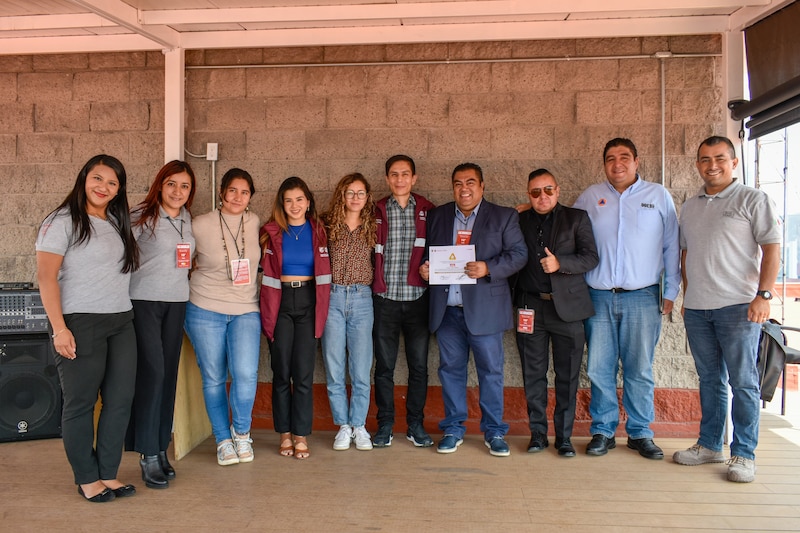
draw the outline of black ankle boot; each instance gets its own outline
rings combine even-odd
[[[164,475],[168,480],[175,479],[176,475],[175,470],[169,462],[167,456],[166,451],[161,451],[158,455],[160,465]]]
[[[168,482],[162,470],[158,455],[153,455],[151,456],[141,456],[140,463],[142,470],[142,478],[148,488],[160,489],[169,487]]]

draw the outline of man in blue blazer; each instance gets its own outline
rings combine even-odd
[[[427,225],[427,246],[450,246],[456,244],[471,244],[475,246],[476,261],[466,263],[465,272],[468,277],[477,280],[476,284],[430,286],[430,330],[436,334],[440,355],[439,377],[441,381],[445,416],[439,425],[444,435],[437,448],[438,453],[453,453],[463,441],[467,412],[466,388],[469,352],[472,348],[479,382],[481,417],[480,427],[491,454],[495,456],[507,456],[511,453],[504,438],[509,426],[503,422],[504,353],[503,348],[503,331],[513,328],[512,305],[508,278],[524,266],[527,260],[527,248],[519,225],[518,214],[514,209],[498,206],[483,199],[485,185],[481,168],[473,163],[464,163],[456,167],[451,175],[455,201],[429,211]],[[419,270],[423,278],[429,280],[429,266],[427,260]]]
[[[547,417],[548,389],[547,375],[551,343],[555,376],[555,407],[553,419],[556,447],[560,456],[571,457],[577,455],[571,442],[580,369],[585,343],[584,320],[595,313],[584,274],[595,267],[599,261],[590,219],[585,211],[564,206],[559,203],[560,188],[552,174],[544,168],[530,172],[528,182],[529,208],[520,215],[520,225],[525,237],[529,254],[528,265],[520,271],[513,283],[515,304],[518,309],[517,345],[521,360],[531,434],[527,452],[538,452],[549,446]]]

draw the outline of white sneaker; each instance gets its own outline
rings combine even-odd
[[[351,426],[346,424],[341,426],[334,440],[333,449],[339,451],[347,450],[350,448],[353,437],[353,430]]]
[[[354,438],[357,450],[373,450],[373,445],[370,434],[367,431],[364,426],[359,426],[354,429]]]
[[[673,455],[673,461],[678,464],[690,466],[695,466],[708,463],[720,463],[725,462],[725,457],[721,451],[715,451],[704,447],[697,443],[687,449],[676,451]]]
[[[749,459],[739,456],[733,456],[725,463],[729,466],[727,475],[727,479],[732,482],[747,483],[754,481],[756,468],[754,460]]]
[[[235,446],[235,452],[238,457],[239,462],[244,463],[253,461],[254,457],[254,452],[252,446],[252,440],[250,437],[250,432],[243,434],[237,434],[231,425],[230,430],[234,446]]]
[[[218,465],[225,466],[239,463],[240,461],[231,439],[226,439],[217,444],[217,455]]]

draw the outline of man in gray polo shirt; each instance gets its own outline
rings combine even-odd
[[[684,203],[680,219],[680,242],[684,294],[683,315],[688,339],[699,377],[702,416],[698,441],[690,449],[675,452],[673,459],[676,463],[691,466],[725,461],[722,451],[725,422],[728,406],[727,383],[733,391],[732,409],[733,433],[727,479],[736,482],[753,482],[755,473],[755,450],[758,439],[760,409],[759,402],[759,380],[756,366],[760,324],[769,318],[771,293],[780,265],[780,224],[771,201],[764,192],[745,186],[732,177],[738,162],[733,144],[728,138],[716,136],[703,140],[698,150],[696,165],[705,185]]]

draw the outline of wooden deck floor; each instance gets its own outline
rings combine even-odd
[[[317,432],[310,439],[312,458],[304,461],[277,456],[277,435],[268,431],[254,432],[256,460],[251,464],[217,467],[211,438],[175,465],[179,476],[166,491],[144,488],[135,454],[126,452],[119,477],[138,486],[138,495],[105,504],[84,503],[75,490],[60,439],[0,444],[0,530],[5,531],[225,531],[454,531],[587,531],[597,527],[607,531],[800,531],[800,420],[763,412],[755,483],[737,484],[725,481],[725,464],[684,467],[672,463],[671,454],[694,443],[689,439],[655,439],[669,457],[663,461],[649,461],[622,445],[603,458],[583,455],[586,438],[576,439],[579,455],[570,459],[558,457],[552,448],[538,454],[525,454],[526,437],[511,437],[512,455],[507,458],[490,457],[479,435],[469,435],[456,454],[440,455],[432,449],[416,449],[399,434],[390,449],[336,452],[331,449],[333,433]]]

